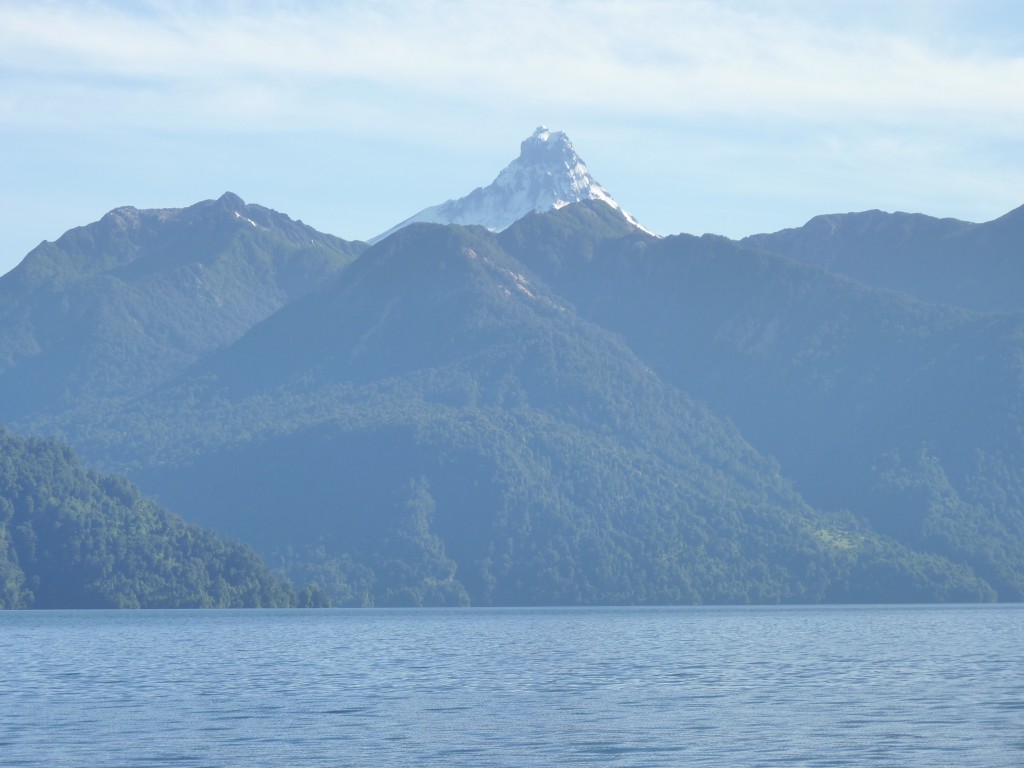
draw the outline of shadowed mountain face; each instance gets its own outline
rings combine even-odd
[[[181,515],[248,541],[301,582],[316,581],[340,604],[518,604],[1024,599],[1023,327],[1021,317],[931,305],[757,248],[713,236],[654,238],[599,199],[524,216],[498,235],[479,227],[414,223],[368,248],[317,235],[296,222],[227,196],[183,211],[118,213],[38,250],[0,283],[4,304],[0,415],[22,428],[59,430],[93,463],[123,472]],[[899,231],[949,241],[991,226],[915,220]],[[1013,239],[1012,218],[971,241],[981,250]],[[808,246],[805,260],[835,268],[847,253]],[[880,243],[889,242],[891,218],[864,223]]]
[[[890,292],[871,289],[835,274],[749,250],[725,238],[678,236],[661,240],[625,233],[618,238],[579,238],[573,222],[579,211],[525,219],[499,236],[504,244],[590,321],[617,332],[660,377],[708,403],[712,411],[733,421],[757,449],[780,460],[782,470],[813,505],[826,509],[847,509],[910,546],[968,561],[1005,595],[1024,595],[1024,531],[1017,501],[1024,497],[1024,400],[1024,317],[987,315],[925,304]]]
[[[120,397],[140,392],[193,363],[202,354],[227,344],[291,300],[310,291],[351,261],[363,246],[320,233],[285,216],[227,194],[215,201],[208,201],[183,209],[156,210],[116,209],[96,223],[70,231],[53,243],[44,243],[33,250],[17,268],[0,279],[0,419],[11,423],[33,413],[75,406],[85,397]]]
[[[617,335],[586,318],[587,302],[606,273],[596,260],[601,250],[660,246],[602,203],[591,203],[532,218],[500,239],[482,229],[420,225],[407,228],[365,252],[331,284],[289,304],[234,343],[203,359],[173,382],[123,407],[83,410],[65,423],[85,452],[107,466],[127,468],[144,489],[191,518],[251,542],[303,582],[314,579],[339,602],[349,604],[489,604],[737,602],[916,599],[981,599],[995,592],[966,566],[934,553],[918,553],[849,516],[824,514],[806,503],[771,461],[754,450],[737,431],[668,380]],[[581,253],[594,263],[590,285],[577,273],[572,291],[559,289]],[[562,256],[556,266],[536,257],[526,234]],[[626,313],[653,305],[623,282],[621,295],[639,302]]]
[[[818,216],[800,228],[748,237],[741,241],[744,245],[773,252],[801,262],[823,267],[872,286],[897,290],[929,303],[946,304],[983,311],[1016,311],[1024,309],[1024,210],[1023,206],[989,223],[975,224],[949,219],[937,219],[919,214],[869,212]]]
[[[525,603],[666,602],[808,599],[804,569],[831,566],[833,554],[819,532],[832,523],[820,518],[781,482],[775,469],[702,407],[654,377],[616,338],[580,320],[485,233],[419,224],[372,248],[329,289],[296,302],[193,371],[193,378],[153,407],[172,424],[177,401],[202,403],[204,430],[223,428],[225,439],[205,453],[143,468],[138,475],[146,486],[218,528],[245,534],[263,549],[288,545],[296,552],[318,542],[327,568],[340,575],[332,594],[359,602]],[[254,440],[237,429],[255,418],[275,426]],[[748,563],[732,549],[740,530],[759,532],[735,545],[752,551]],[[235,425],[225,418],[225,402],[245,416]],[[202,501],[186,489],[208,488]],[[838,583],[848,565],[830,575]],[[174,444],[195,443],[185,433]]]

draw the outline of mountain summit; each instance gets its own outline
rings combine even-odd
[[[592,176],[565,133],[540,126],[521,145],[520,156],[503,169],[489,186],[476,189],[464,197],[427,208],[369,241],[374,243],[410,224],[420,222],[484,226],[492,231],[501,231],[531,212],[545,212],[585,200],[599,200],[620,211],[633,226],[644,229],[635,218],[623,210],[611,196]]]

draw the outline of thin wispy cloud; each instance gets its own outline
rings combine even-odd
[[[787,4],[749,4],[639,2],[411,3],[325,3],[149,3],[141,7],[67,2],[0,5],[0,55],[7,85],[25,97],[4,115],[5,122],[54,121],[53,101],[64,105],[63,114],[102,121],[113,96],[148,106],[132,120],[186,125],[209,117],[212,103],[221,120],[249,121],[258,116],[268,128],[299,125],[310,115],[344,121],[350,88],[371,87],[394,92],[419,92],[457,101],[511,102],[540,108],[552,104],[627,114],[681,117],[705,114],[750,115],[775,119],[834,119],[850,114],[886,122],[931,117],[989,122],[994,130],[1005,129],[1023,117],[1024,56],[978,50],[944,50],[908,29],[831,25],[786,13]]]

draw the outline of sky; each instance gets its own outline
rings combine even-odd
[[[425,207],[458,197],[493,180],[538,125],[565,131],[595,178],[647,228],[661,235],[710,232],[736,238],[801,225],[817,214],[877,209],[986,222],[1024,204],[1024,4],[1016,0],[678,0],[524,0],[514,3],[463,0],[348,2],[264,0],[92,1],[0,0],[0,274],[14,267],[33,247],[120,206],[176,209],[229,192],[346,239],[368,239]]]

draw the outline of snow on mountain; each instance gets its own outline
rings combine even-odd
[[[531,136],[522,142],[520,156],[509,164],[489,186],[473,190],[467,196],[425,209],[369,241],[374,243],[412,223],[421,222],[468,225],[481,225],[493,231],[501,231],[530,212],[544,212],[584,200],[600,200],[623,213],[629,222],[640,229],[647,231],[635,218],[625,211],[591,175],[564,132],[550,130],[540,125]]]

